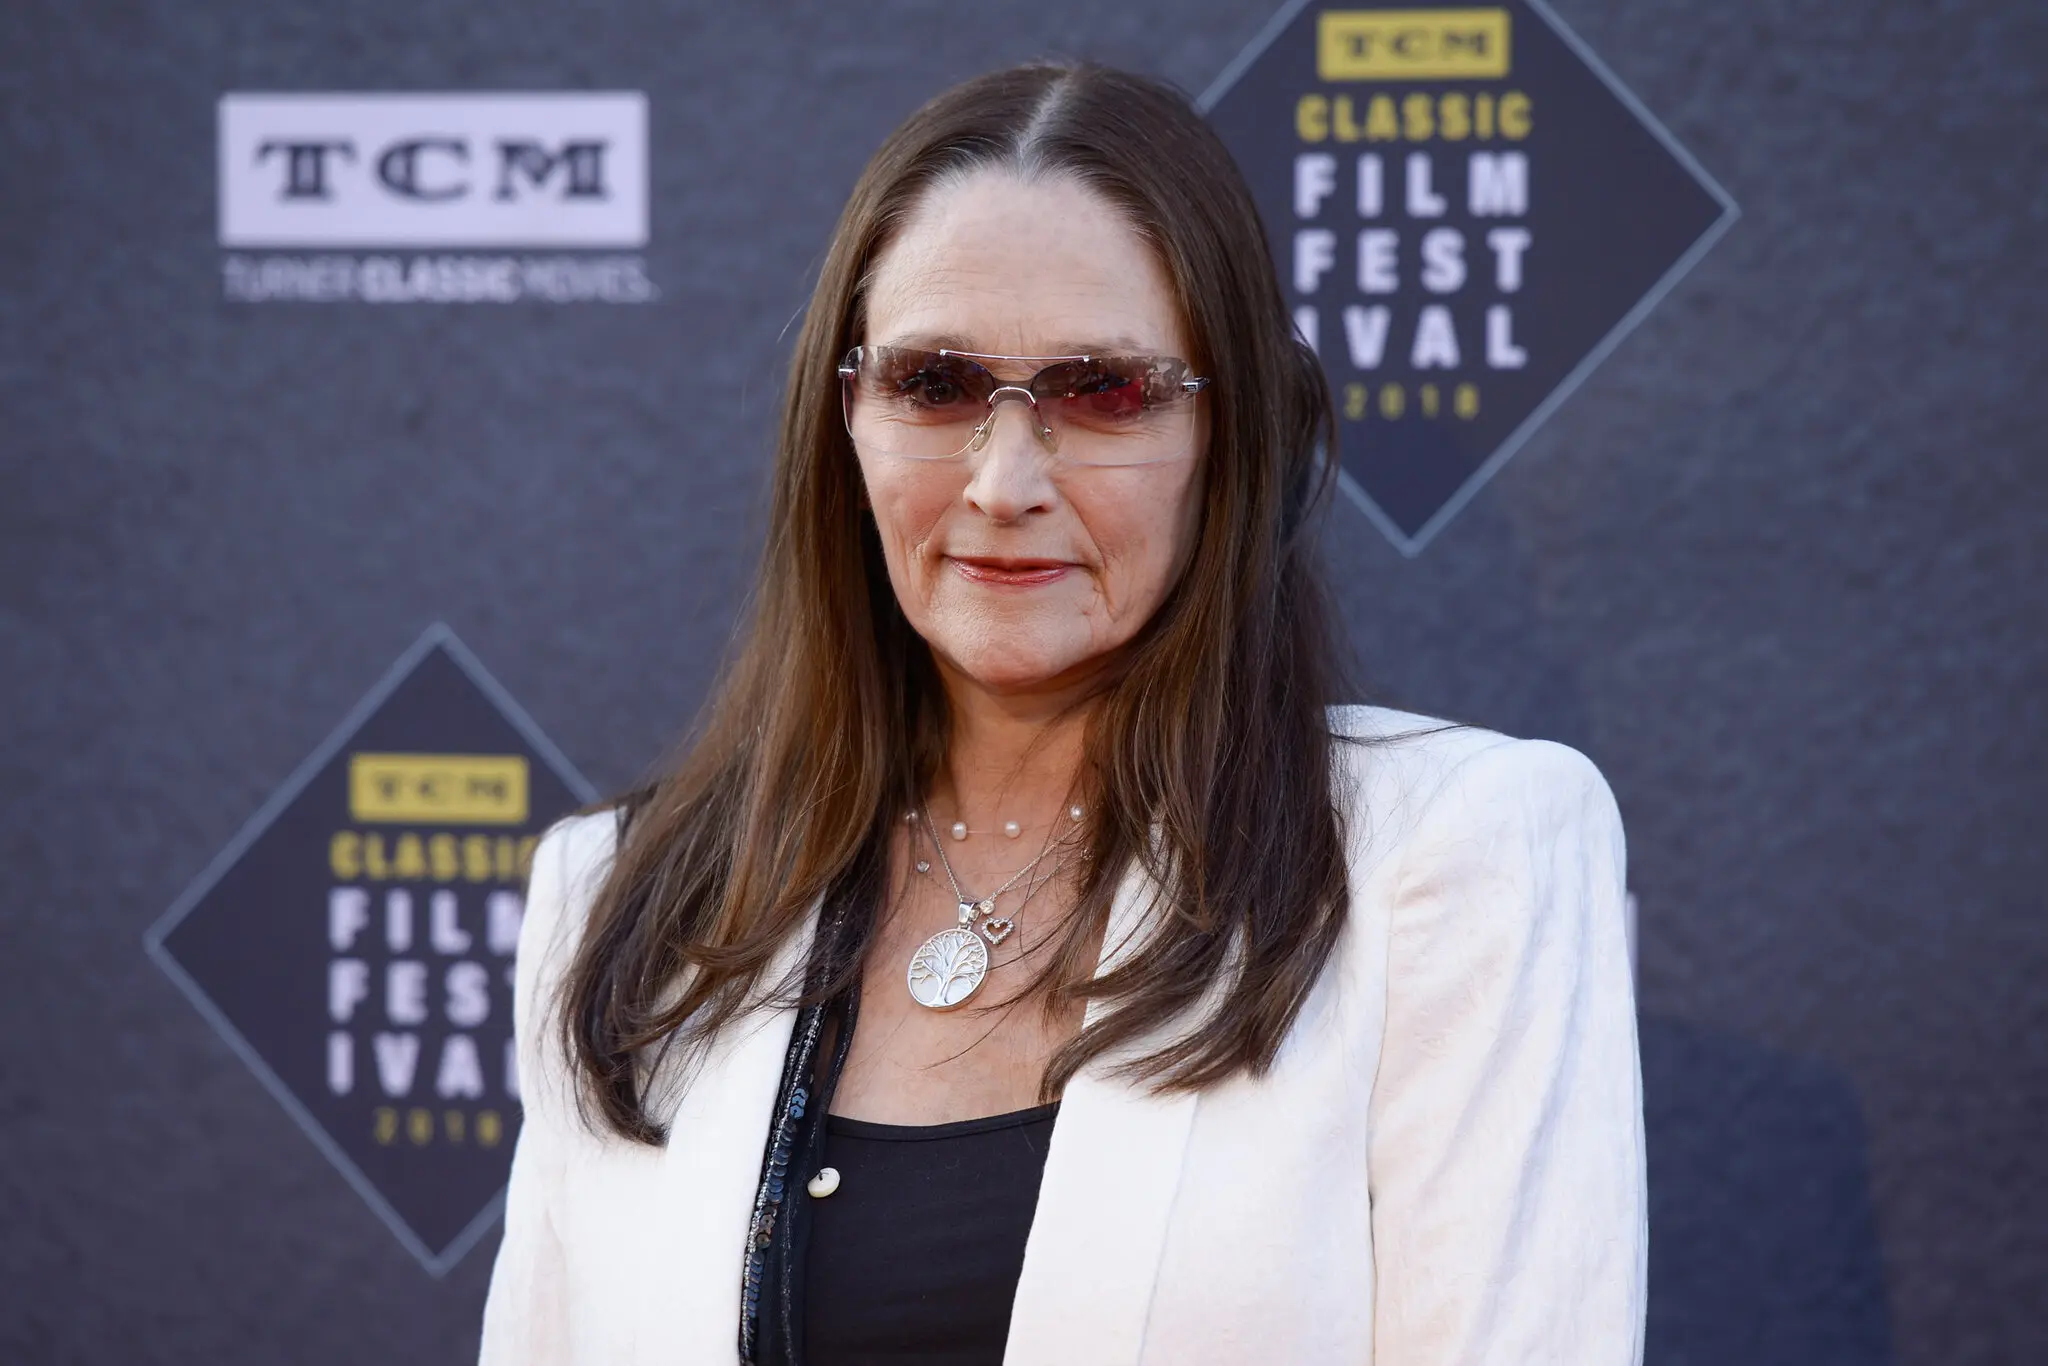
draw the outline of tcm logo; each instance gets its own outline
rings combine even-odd
[[[219,243],[227,248],[462,247],[642,247],[648,238],[647,100],[639,92],[505,94],[227,94],[219,101]]]
[[[1325,81],[1475,79],[1506,77],[1510,69],[1509,16],[1504,8],[1326,11],[1319,16],[1317,60],[1319,78]]]
[[[356,754],[350,758],[349,790],[352,820],[368,823],[404,823],[435,820],[487,824],[522,824],[529,816],[527,759],[520,755]]]

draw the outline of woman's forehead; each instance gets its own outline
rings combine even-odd
[[[1054,360],[1079,356],[1147,352],[1157,350],[1157,338],[1146,339],[1129,333],[1076,334],[1067,338],[1049,338],[1040,350],[991,352],[977,349],[974,338],[964,334],[909,330],[876,340],[877,344],[933,351],[941,350],[975,359],[997,358]]]
[[[1185,336],[1172,283],[1151,242],[1114,206],[1070,176],[1022,178],[1008,172],[985,171],[937,185],[922,198],[874,265],[867,293],[867,340],[876,344],[922,346],[1011,355],[1059,355],[1112,351],[1185,351]]]

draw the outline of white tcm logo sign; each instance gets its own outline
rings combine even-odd
[[[648,243],[648,103],[641,92],[484,93],[229,93],[219,103],[219,240],[229,249],[410,248],[639,249]]]

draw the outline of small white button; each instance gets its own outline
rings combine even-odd
[[[820,1170],[807,1183],[807,1190],[813,1198],[824,1198],[830,1196],[839,1188],[840,1176],[835,1168],[825,1167]]]

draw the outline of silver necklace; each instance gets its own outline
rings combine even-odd
[[[962,1006],[979,991],[991,967],[990,948],[1001,943],[1015,928],[1014,916],[995,916],[996,900],[1025,878],[1056,847],[1051,832],[1038,854],[992,893],[982,898],[971,897],[962,889],[927,813],[921,803],[918,812],[956,897],[958,923],[927,938],[914,953],[907,968],[907,984],[914,1001],[930,1010],[947,1011]]]

